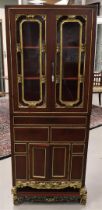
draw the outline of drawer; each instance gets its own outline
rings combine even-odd
[[[86,125],[87,121],[87,117],[83,116],[62,116],[64,117],[60,116],[62,117],[58,116],[41,116],[43,117],[39,116],[41,117],[33,116],[14,116],[13,118],[13,122],[15,125],[19,125],[23,126],[25,124],[29,126],[29,124],[44,124],[42,125],[47,124],[64,124],[64,123],[68,124],[79,125],[84,125],[82,126]]]
[[[49,141],[49,128],[47,127],[15,127],[14,130],[14,137],[15,141],[30,141],[39,142],[43,142],[41,141],[45,142]]]
[[[69,142],[74,141],[85,141],[86,133],[86,129],[83,127],[79,128],[81,127],[73,127],[75,128],[69,127],[51,127],[51,141],[58,142],[64,142],[69,141],[67,142],[71,141]]]

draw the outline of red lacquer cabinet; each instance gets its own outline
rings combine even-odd
[[[92,91],[92,81],[94,57],[95,33],[96,13],[96,9],[91,7],[79,6],[46,6],[10,6],[6,7],[6,16],[8,56],[9,81],[10,97],[10,114],[11,132],[12,154],[13,193],[14,197],[14,204],[19,203],[25,200],[36,202],[77,202],[86,203],[85,176],[88,141]]]

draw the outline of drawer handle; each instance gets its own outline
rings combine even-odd
[[[52,75],[51,79],[52,77],[52,82],[56,81],[55,80],[54,76],[55,64],[54,62],[51,63],[52,71]]]

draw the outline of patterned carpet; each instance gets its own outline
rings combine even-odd
[[[7,98],[5,97],[1,97],[0,100],[0,159],[3,159],[10,156],[11,152],[11,148],[10,135],[10,129],[9,112],[9,103]],[[100,126],[102,126],[102,108],[97,106],[93,106],[92,111],[90,126],[90,130]]]
[[[0,100],[0,159],[2,159],[6,157],[9,157],[11,153],[11,149],[10,134],[10,128],[9,124],[10,126],[9,119],[9,103],[7,98],[5,98],[1,97]]]

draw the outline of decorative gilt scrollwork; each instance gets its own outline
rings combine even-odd
[[[26,18],[28,19],[32,19],[36,16],[34,15],[26,15]]]
[[[76,189],[78,189],[76,188],[80,189],[82,184],[81,183],[80,181],[71,181],[73,182],[67,181],[61,181],[57,182],[51,181],[46,182],[48,181],[44,182],[43,180],[43,182],[37,181],[32,181],[28,182],[30,181],[27,182],[17,181],[16,186],[16,188],[20,188],[29,187],[37,189],[63,189],[68,187]]]
[[[81,46],[81,50],[83,53],[86,49],[86,46],[87,45],[83,44]]]
[[[18,83],[21,83],[22,81],[22,75],[20,74],[18,74]]]
[[[71,19],[75,19],[77,17],[74,15],[69,15],[68,18]]]
[[[82,183],[79,181],[49,181],[42,182],[38,181],[30,181],[26,182],[18,181],[17,180],[15,188],[14,186],[12,190],[13,197],[14,203],[15,204],[17,204],[15,205],[22,203],[26,198],[29,201],[36,201],[36,193],[33,198],[32,196],[31,198],[30,198],[24,195],[24,196],[18,194],[17,196],[17,190],[21,188],[30,187],[34,189],[45,189],[50,190],[48,189],[52,190],[57,189],[73,188],[73,190],[76,189],[80,190],[79,198],[81,196],[80,202],[82,203],[85,199],[84,200],[85,196],[84,191],[85,190],[81,189]],[[46,196],[46,195],[42,198],[40,199],[42,199],[46,202],[53,202],[60,201],[60,202],[64,200],[62,199],[66,199],[66,201],[70,201],[70,199],[75,200],[73,199],[77,200],[77,196],[75,199],[74,193],[72,197],[69,196],[65,198],[63,196],[61,197],[50,195]],[[37,199],[38,201],[40,198],[40,196],[38,200],[38,196]]]
[[[60,47],[61,46],[57,45],[56,50],[57,53],[60,52]]]
[[[20,52],[21,52],[21,47],[20,42],[19,44],[18,42],[16,47],[17,53]]]
[[[46,46],[44,45],[42,45],[42,52],[45,52],[46,50]]]
[[[80,203],[84,205],[86,204],[87,198],[87,191],[84,186],[82,189],[81,187],[80,194]]]

